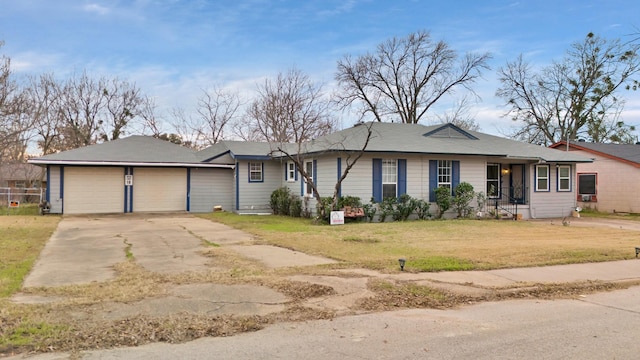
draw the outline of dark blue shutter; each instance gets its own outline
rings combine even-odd
[[[339,181],[341,177],[342,173],[341,166],[341,158],[337,158],[337,181]],[[338,197],[341,197],[341,184],[338,188]]]
[[[452,194],[457,186],[459,185],[460,181],[460,161],[452,161]]]
[[[295,181],[298,181],[298,174],[299,170],[297,164],[294,164],[295,172],[294,171],[295,175],[294,175],[295,177]]]
[[[284,175],[284,180],[286,181],[290,180],[288,178],[288,162],[285,162],[285,165],[284,170],[285,168]]]
[[[407,163],[406,159],[398,159],[398,163],[397,164],[398,168],[398,172],[397,177],[398,175],[397,192],[397,197],[400,197],[401,195],[406,193],[407,185]]]
[[[429,200],[430,202],[434,202],[436,201],[434,188],[435,189],[437,187],[438,181],[438,167],[437,160],[429,160]]]
[[[382,202],[382,159],[373,159],[373,172],[372,176],[373,182],[372,186],[373,186],[372,196],[373,196],[375,202]]]

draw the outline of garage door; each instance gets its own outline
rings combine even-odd
[[[98,213],[118,213],[124,212],[124,168],[102,167],[64,167],[64,187],[63,212],[67,214]]]
[[[133,175],[133,212],[140,212],[167,211],[186,211],[186,202],[187,182],[186,169],[144,168],[134,168]]]

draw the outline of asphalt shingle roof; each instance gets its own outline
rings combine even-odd
[[[166,141],[147,136],[131,136],[125,138],[85,147],[70,150],[59,153],[48,155],[35,159],[34,163],[51,161],[58,162],[96,162],[94,163],[107,162],[138,163],[198,163],[199,161],[195,155],[195,151]]]
[[[633,163],[640,166],[640,144],[620,144],[600,143],[578,142],[570,142],[571,147],[594,153],[598,153],[606,155]],[[556,148],[561,149],[567,144],[562,142],[561,144],[557,144]]]
[[[368,152],[388,152],[409,153],[494,156],[515,158],[534,159],[551,162],[590,162],[590,159],[578,154],[553,149],[478,132],[462,130],[450,124],[429,126],[416,124],[366,123],[316,139],[308,144],[306,151],[312,153],[324,152],[330,150],[360,151],[365,141],[368,126],[371,126],[372,136],[366,150]]]

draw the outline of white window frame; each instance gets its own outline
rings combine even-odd
[[[398,174],[397,172],[398,168],[397,159],[382,159],[382,193],[383,199],[392,197],[393,198],[397,198],[398,182]],[[385,185],[394,185],[395,189],[393,196],[385,195]]]
[[[550,190],[550,169],[549,165],[545,164],[541,164],[543,165],[536,165],[535,168],[535,191],[538,192],[549,192]],[[540,187],[540,180],[544,180],[544,182],[547,186],[544,188]],[[546,176],[541,176],[540,171],[540,169],[545,169],[546,172]]]
[[[261,162],[249,162],[249,181],[250,183],[257,182],[262,182],[264,181],[263,170],[263,163]],[[259,175],[259,179],[254,178],[254,175]]]
[[[446,187],[451,190],[452,188],[453,173],[452,164],[452,160],[438,160],[437,166],[438,168],[438,182],[437,187]]]
[[[290,161],[286,163],[287,169],[287,179],[285,179],[289,182],[295,182],[296,176],[296,168],[295,163]]]
[[[560,192],[570,192],[571,190],[571,166],[569,165],[559,165],[557,168],[557,179],[558,177],[557,186],[557,191]],[[567,176],[562,176],[561,173],[563,169],[567,169]],[[562,187],[562,180],[566,180],[567,185],[566,187]]]
[[[488,198],[497,199],[495,198],[500,198],[501,190],[501,173],[502,169],[501,164],[497,163],[488,163],[487,165],[487,169],[494,166],[497,167],[497,178],[493,179],[488,178],[489,174],[488,170],[487,172],[486,183],[486,194]],[[495,191],[497,192],[493,195],[491,195],[489,190],[490,182],[493,183],[497,183]]]
[[[312,181],[314,177],[313,174],[313,160],[308,160],[310,161],[305,161],[305,170],[308,176]],[[305,177],[304,182],[304,196],[307,197],[313,197],[313,190],[312,186],[309,185],[309,183]]]

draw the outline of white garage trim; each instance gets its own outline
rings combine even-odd
[[[63,213],[68,214],[99,213],[120,213],[124,212],[124,169],[119,167],[63,167]]]
[[[186,206],[187,196],[187,170],[184,168],[149,168],[135,167],[133,171],[133,212],[182,211],[187,210]]]

